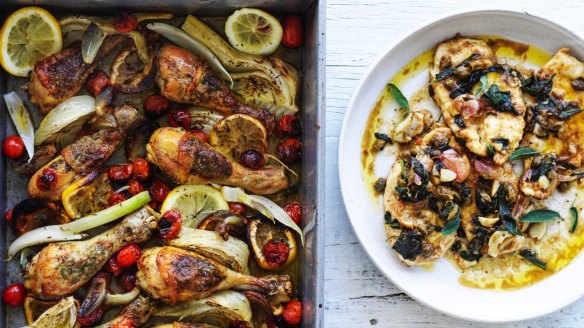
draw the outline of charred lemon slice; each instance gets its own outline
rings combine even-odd
[[[266,220],[258,219],[252,219],[248,225],[248,237],[257,264],[262,268],[266,270],[277,270],[285,267],[295,260],[297,252],[297,246],[294,234],[289,228],[274,224]]]
[[[61,31],[58,21],[47,11],[38,7],[26,7],[18,10],[11,14],[6,20],[0,31],[0,62],[3,68],[9,73],[16,76],[26,77],[32,69],[35,62],[61,50],[62,44]]]
[[[53,306],[57,304],[60,300],[39,300],[30,294],[25,297],[23,306],[26,320],[28,325],[30,325],[40,317],[40,315]]]
[[[262,123],[253,117],[243,114],[236,114],[227,117],[217,123],[211,131],[209,139],[210,145],[234,161],[238,163],[240,155],[245,151],[252,150],[259,152],[263,156],[268,148],[268,135],[266,130]]]
[[[185,226],[196,228],[204,216],[210,213],[222,210],[228,210],[229,208],[220,191],[208,185],[183,185],[176,188],[170,192],[161,207],[160,213],[163,214],[167,211],[172,209],[178,211],[181,215]]]
[[[107,173],[100,174],[98,171],[94,171],[74,183],[62,192],[62,200],[63,206],[67,214],[73,219],[81,218],[100,211],[108,207],[108,198],[114,192],[109,180]]]
[[[282,26],[276,18],[262,10],[251,8],[244,8],[234,12],[227,20],[225,24],[225,32],[231,45],[238,50],[246,53],[260,55],[268,55],[274,52],[280,44],[283,34]]]

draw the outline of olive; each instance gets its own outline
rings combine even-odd
[[[252,169],[258,169],[264,166],[266,163],[265,157],[262,154],[255,150],[248,150],[243,152],[242,152],[239,159],[240,164]]]

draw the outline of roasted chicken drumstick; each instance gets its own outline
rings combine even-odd
[[[220,184],[240,187],[256,194],[269,194],[288,188],[288,180],[282,167],[269,166],[255,170],[249,169],[232,161],[206,143],[201,141],[181,128],[170,128],[166,127],[156,130],[153,134],[147,147],[147,159],[156,165],[174,182],[178,184],[206,184],[211,182]]]
[[[124,307],[118,315],[110,321],[99,326],[101,328],[110,328],[133,327],[138,327],[146,322],[155,310],[156,302],[145,296],[141,295],[135,299]]]
[[[164,302],[173,304],[177,302],[203,298],[215,292],[228,289],[249,290],[254,290],[270,296],[282,295],[287,297],[291,292],[292,285],[287,275],[275,276],[256,277],[242,274],[231,270],[214,261],[192,252],[169,246],[164,247],[156,247],[145,250],[138,261],[137,284],[140,288],[154,298]]]
[[[131,243],[140,243],[150,238],[152,229],[156,228],[156,219],[144,208],[129,215],[113,228],[86,241],[62,242],[50,244],[33,257],[32,261],[28,264],[25,270],[25,287],[35,295],[46,298],[60,297],[74,292],[92,278],[105,264],[112,255],[124,246]]]
[[[215,110],[225,115],[236,113],[247,114],[261,121],[269,132],[274,129],[274,116],[265,109],[257,108],[244,104],[238,99],[217,75],[206,60],[178,47],[170,45],[166,45],[161,48],[158,58],[158,70],[156,81],[163,96],[175,102],[193,104]]]

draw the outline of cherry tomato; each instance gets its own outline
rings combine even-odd
[[[272,240],[263,246],[262,251],[267,263],[272,267],[276,268],[284,264],[288,259],[290,249],[288,245],[284,243],[280,242],[276,242]]]
[[[162,114],[167,111],[170,107],[170,102],[163,96],[159,94],[152,94],[147,97],[144,102],[143,107],[145,113],[149,115],[158,115]]]
[[[83,317],[79,316],[77,317],[77,321],[81,326],[82,327],[86,327],[95,326],[102,319],[104,312],[103,306],[99,306],[99,307],[95,309],[95,310]]]
[[[6,212],[5,215],[5,219],[8,224],[11,224],[12,220],[13,208],[9,208]]]
[[[132,31],[137,27],[138,23],[137,19],[135,16],[125,13],[119,13],[121,14],[115,16],[114,19],[114,28],[116,32],[121,33],[128,33]]]
[[[119,165],[110,167],[108,171],[109,178],[114,181],[119,182],[123,182],[128,180],[132,178],[133,170],[133,164],[122,164],[124,165]]]
[[[182,223],[182,219],[181,215],[178,211],[174,210],[169,210],[164,213],[161,218],[158,224],[159,233],[163,238],[168,239],[172,239],[177,237],[181,229]]]
[[[101,71],[96,71],[91,75],[90,75],[86,82],[86,87],[91,94],[96,97],[102,92],[104,88],[111,85],[110,78],[105,72]]]
[[[115,324],[112,328],[136,328],[137,326],[134,320],[130,317],[124,317],[121,321]]]
[[[302,305],[300,301],[296,300],[290,300],[286,305],[284,309],[284,311],[282,315],[285,322],[293,325],[300,324],[302,320]]]
[[[208,135],[204,132],[200,130],[193,130],[189,132],[194,135],[193,136],[203,142],[208,143]]]
[[[117,260],[115,256],[112,256],[108,261],[105,266],[106,270],[110,272],[115,276],[117,276],[121,273],[122,269],[118,263],[117,264]]]
[[[142,183],[136,180],[137,179],[133,179],[128,182],[129,189],[128,190],[130,196],[134,196],[144,191],[145,189]]]
[[[291,217],[294,222],[298,225],[300,224],[302,214],[302,210],[300,204],[297,202],[293,202],[288,204],[283,208],[290,217]]]
[[[21,283],[13,283],[5,288],[3,292],[3,302],[11,306],[16,307],[20,306],[24,303],[25,295],[25,286]]]
[[[125,193],[118,192],[116,193],[112,193],[108,198],[108,204],[110,207],[121,203],[129,198]]]
[[[151,170],[150,165],[148,161],[142,158],[136,158],[132,160],[133,170],[134,177],[139,180],[142,181],[148,180],[150,177]]]
[[[141,255],[142,253],[141,248],[136,244],[129,244],[131,245],[124,246],[118,253],[116,257],[117,263],[120,267],[125,268],[129,267],[135,264]]]
[[[58,177],[57,176],[57,172],[54,170],[50,168],[46,168],[41,171],[41,172],[37,178],[36,183],[37,188],[42,191],[49,191],[55,188],[57,184]]]
[[[291,15],[286,17],[283,24],[283,32],[282,43],[285,47],[292,48],[296,48],[302,46],[303,42],[303,25],[302,20],[299,16],[295,15]]]
[[[124,291],[128,292],[134,289],[136,282],[136,275],[132,273],[124,273],[120,278],[119,282],[121,287]]]
[[[170,126],[175,127],[182,127],[186,129],[189,129],[191,125],[191,116],[189,112],[185,110],[173,110],[167,114],[167,120]]]
[[[10,158],[15,159],[20,158],[24,151],[24,144],[21,138],[17,135],[11,135],[6,138],[3,143],[3,151],[4,155]]]
[[[263,155],[257,151],[253,150],[246,150],[240,154],[239,163],[249,168],[254,169],[258,169],[262,167],[266,164],[266,161]]]
[[[152,184],[148,189],[149,192],[152,199],[156,202],[161,203],[165,200],[167,196],[170,191],[170,189],[166,184],[161,181],[155,178]]]
[[[301,157],[301,145],[299,140],[295,138],[289,138],[279,143],[276,148],[276,152],[278,156],[285,164],[290,165],[297,163]]]
[[[301,129],[300,120],[294,115],[283,115],[280,119],[277,124],[276,131],[276,136],[281,139],[289,138],[292,137],[296,137],[300,135]]]
[[[237,202],[228,202],[229,209],[236,214],[240,215],[244,215],[246,210],[245,205],[241,203]]]

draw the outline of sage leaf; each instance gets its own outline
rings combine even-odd
[[[458,230],[458,229],[460,225],[460,208],[459,206],[456,215],[445,224],[441,232],[444,235],[449,235]]]
[[[535,251],[531,249],[522,249],[519,253],[520,257],[521,256],[531,263],[540,268],[544,270],[547,270],[547,264],[539,259],[538,260],[537,255]]]
[[[492,145],[488,143],[486,143],[486,147],[488,156],[493,156],[495,155],[495,151]]]
[[[521,232],[517,229],[517,223],[513,217],[511,212],[505,201],[505,189],[500,186],[497,192],[497,201],[499,204],[499,215],[505,229],[505,230],[514,235],[522,236]]]
[[[451,76],[455,73],[458,68],[463,67],[469,66],[471,61],[476,58],[477,58],[481,55],[474,53],[473,54],[462,62],[457,65],[456,66],[445,69],[437,74],[436,74],[435,78],[431,83],[437,82],[447,78]]]
[[[375,132],[374,135],[376,139],[382,140],[390,144],[393,144],[393,142],[390,137],[386,134],[385,133]]]
[[[485,92],[487,87],[488,81],[487,75],[483,75],[480,79],[481,86],[479,87],[475,93],[475,97],[479,97],[481,95]]]
[[[490,88],[486,92],[483,97],[490,102],[496,109],[502,112],[509,112],[515,115],[519,115],[513,104],[510,91],[501,91],[496,84],[492,84]]]
[[[556,211],[541,209],[541,210],[537,210],[531,211],[526,214],[520,218],[521,223],[522,222],[528,222],[532,223],[539,222],[546,222],[560,217],[559,213],[555,212]]]
[[[521,148],[515,149],[512,153],[509,158],[510,161],[518,159],[522,159],[533,156],[539,154],[539,151],[536,150],[532,148],[527,147],[525,148]]]
[[[573,233],[574,233],[577,228],[578,224],[579,214],[578,216],[578,211],[575,207],[571,207],[570,209],[571,223],[571,227],[570,232]]]
[[[393,97],[397,103],[400,107],[401,108],[408,110],[410,109],[408,101],[399,89],[399,88],[392,83],[389,83],[388,86],[391,93]]]

